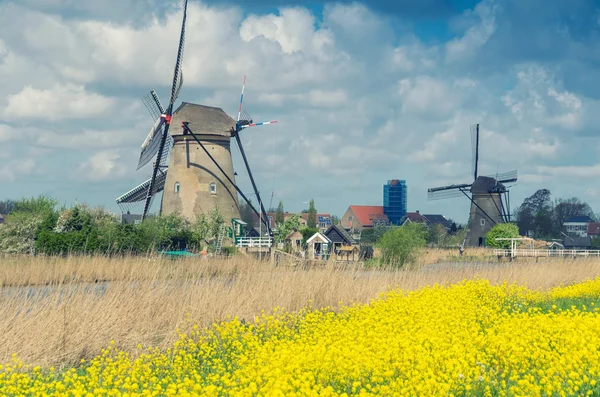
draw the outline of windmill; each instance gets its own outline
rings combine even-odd
[[[144,207],[142,219],[146,218],[155,195],[163,189],[167,174],[167,161],[173,141],[169,133],[173,112],[173,108],[183,84],[182,66],[188,1],[183,0],[183,15],[177,56],[174,70],[169,103],[165,110],[154,90],[142,99],[155,122],[147,137],[142,145],[137,170],[141,168],[156,156],[153,166],[151,178],[116,199],[121,208],[128,208],[130,204],[144,201]]]
[[[428,189],[428,200],[433,200],[464,196],[471,202],[467,233],[464,244],[466,246],[482,246],[487,232],[496,224],[510,221],[510,207],[509,184],[517,181],[517,170],[491,176],[485,176],[479,175],[479,153],[480,137],[479,124],[471,126],[473,153],[472,170],[474,179],[472,183],[456,184]]]
[[[179,179],[213,180],[209,183],[208,190],[212,195],[214,200],[222,209],[229,210],[237,201],[234,194],[234,189],[251,208],[265,226],[268,235],[271,234],[270,223],[252,172],[239,134],[246,128],[277,123],[277,121],[259,122],[254,122],[250,115],[243,108],[243,100],[246,76],[244,77],[237,116],[235,120],[229,118],[221,109],[213,108],[203,113],[213,113],[210,117],[203,117],[203,122],[199,122],[197,113],[180,114],[176,111],[176,117],[181,123],[181,135],[174,135],[175,142],[169,168],[171,170],[166,182],[166,187],[179,183]],[[259,204],[260,214],[254,207],[247,197],[237,185],[234,179],[236,175],[233,171],[230,147],[230,138],[235,139],[246,168],[253,190]],[[183,208],[187,205],[175,196],[179,195],[183,185],[176,185],[176,189],[167,189],[163,195],[163,213],[173,212],[173,207],[178,206]],[[183,164],[188,163],[187,170],[192,162],[201,163],[200,167],[191,167],[197,170],[199,168],[205,171],[201,174],[195,170],[194,176],[190,177]],[[216,194],[218,185],[224,187],[226,192],[224,198],[219,199]],[[201,205],[200,202],[209,202],[208,198],[204,200],[196,200],[196,205]],[[200,187],[196,195],[206,191],[205,187]],[[231,121],[227,129],[223,128],[227,122],[227,118]],[[234,215],[235,210],[232,209],[229,214]],[[237,217],[240,217],[238,208]]]

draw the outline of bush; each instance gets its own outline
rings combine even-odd
[[[511,245],[510,241],[502,240],[498,241],[497,238],[516,238],[520,237],[519,230],[518,226],[514,223],[497,223],[486,235],[486,245],[491,248],[509,249]]]
[[[396,268],[400,268],[408,264],[416,262],[420,248],[425,248],[427,232],[423,225],[415,223],[408,223],[406,225],[389,229],[380,239],[377,245],[381,250],[381,255],[380,264],[387,265]]]

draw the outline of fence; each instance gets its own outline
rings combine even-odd
[[[572,257],[600,257],[600,250],[556,250],[520,249],[494,249],[494,255],[508,257]]]
[[[271,238],[249,237],[241,237],[236,239],[236,247],[262,247],[271,248],[273,241]]]

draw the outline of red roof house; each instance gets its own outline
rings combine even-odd
[[[588,225],[588,236],[594,237],[600,235],[600,222],[590,222]]]
[[[375,225],[379,223],[390,223],[387,217],[384,213],[384,206],[363,206],[351,205],[347,210],[341,219],[341,226],[347,230],[351,230],[356,232],[365,228],[373,227]]]

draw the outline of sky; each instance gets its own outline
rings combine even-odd
[[[278,119],[278,124],[244,130],[242,140],[264,202],[276,206],[281,199],[287,211],[301,211],[312,197],[318,210],[341,216],[349,205],[381,205],[383,186],[389,178],[408,181],[408,210],[442,214],[460,222],[467,222],[469,203],[466,198],[427,201],[427,187],[472,182],[470,125],[481,124],[480,174],[518,170],[519,180],[511,189],[512,208],[540,188],[550,188],[554,198],[577,196],[600,212],[600,167],[598,129],[600,118],[600,7],[595,1],[523,0],[413,0],[357,2],[337,2],[274,0],[244,1],[190,1],[183,68],[184,84],[178,100],[220,107],[232,116],[236,115],[243,75],[247,75],[244,105],[255,121]],[[166,103],[177,49],[182,10],[179,0],[108,0],[100,1],[56,0],[0,0],[0,200],[48,194],[65,204],[82,202],[120,212],[114,199],[150,177],[149,166],[136,171],[140,147],[153,123],[140,99],[153,88]],[[240,188],[249,195],[253,194],[237,148],[233,145],[234,164]]]

